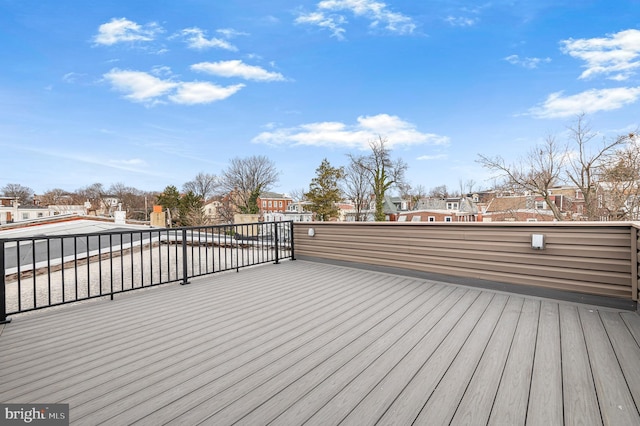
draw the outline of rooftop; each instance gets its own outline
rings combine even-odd
[[[13,322],[0,327],[0,402],[69,402],[71,424],[224,424],[358,424],[525,424],[640,424],[640,318],[637,313],[479,289],[375,271],[297,260],[193,279],[189,285],[168,285],[116,296],[114,301],[100,300],[13,316]]]

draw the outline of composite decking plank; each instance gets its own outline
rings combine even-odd
[[[522,309],[524,299],[516,297],[510,297],[477,368],[452,420],[452,424],[487,424],[507,359],[508,353],[513,341],[514,335]]]
[[[519,318],[509,325],[500,318],[483,349],[469,337],[477,335],[486,315],[492,315],[491,300],[506,294],[397,275],[305,261],[293,261],[193,279],[188,287],[170,284],[117,295],[114,301],[96,300],[14,315],[13,322],[1,327],[0,346],[0,402],[69,402],[72,424],[179,424],[188,419],[224,424],[238,419],[246,424],[264,424],[273,419],[287,425],[309,419],[342,424],[412,424],[425,404],[450,388],[452,397],[441,399],[441,417],[447,420],[454,411],[453,423],[485,423],[486,401],[474,401],[477,387],[488,390],[483,400],[495,393],[489,424],[524,424],[528,406],[535,349],[545,325],[538,322],[540,304],[558,304],[559,332],[554,345],[560,349],[564,395],[555,403],[565,407],[564,424],[572,422],[572,413],[589,415],[574,407],[594,405],[584,397],[595,389],[604,424],[632,424],[640,422],[637,401],[640,318],[637,313],[582,306],[577,310],[584,340],[581,348],[574,305],[512,295],[508,300],[525,299]],[[458,292],[467,291],[449,310],[443,300],[417,321],[417,312],[437,292]],[[468,352],[475,364],[463,365],[464,377],[455,377],[453,363]],[[502,328],[516,327],[511,345],[496,343]],[[593,375],[591,390],[583,368],[586,357]],[[474,406],[482,413],[467,418],[461,415]],[[448,311],[438,320],[431,316],[443,309]],[[210,416],[220,410],[232,416]],[[468,298],[478,297],[467,307]],[[193,417],[181,416],[191,410]],[[19,370],[25,375],[17,381]]]
[[[169,330],[161,329],[151,323],[148,327],[156,328],[155,333],[149,334],[139,332],[122,336],[115,340],[107,340],[102,345],[97,347],[90,345],[88,351],[84,351],[82,358],[78,358],[75,350],[71,355],[70,363],[64,364],[58,357],[50,362],[56,366],[47,375],[41,374],[42,367],[29,372],[33,378],[31,384],[38,388],[43,388],[50,382],[54,387],[59,387],[60,376],[64,377],[70,374],[80,374],[86,371],[99,376],[101,366],[108,365],[109,357],[118,359],[127,347],[132,348],[133,359],[145,359],[147,355],[144,350],[151,353],[155,352],[155,347],[160,343],[157,336],[172,343],[181,343],[193,341],[192,334],[197,334],[197,330],[205,330],[210,328],[209,324],[200,322],[193,324],[189,324],[187,315],[184,322],[179,322],[168,326]],[[233,306],[230,311],[234,315],[230,318],[223,318],[223,322],[216,324],[216,332],[219,333],[224,330],[223,324],[227,322],[229,327],[239,327],[244,323],[252,323],[261,318],[254,311],[252,316],[235,313]],[[274,315],[273,306],[266,305],[261,301],[265,314]],[[300,301],[292,290],[286,297],[296,297],[291,306],[299,307]],[[3,387],[9,392],[13,392],[7,375]],[[18,378],[24,383],[30,378],[17,374]],[[203,316],[196,313],[191,314],[193,318],[197,319]],[[283,321],[287,321],[287,314],[282,312],[281,316]],[[23,384],[21,388],[25,391],[29,390],[29,386]],[[309,298],[314,293],[310,292],[304,297]],[[315,304],[314,300],[308,300],[307,304]],[[297,293],[302,296],[304,291]],[[211,333],[205,336],[212,337]],[[4,395],[0,393],[0,399]],[[206,305],[203,309],[207,310]],[[105,351],[105,347],[109,349]]]
[[[75,346],[59,350],[54,356],[47,353],[41,355],[50,361],[43,363],[39,363],[37,358],[28,363],[17,363],[15,368],[3,370],[3,378],[6,383],[10,382],[14,377],[24,380],[23,371],[27,370],[31,373],[38,375],[38,381],[41,385],[48,377],[50,381],[56,382],[57,378],[53,376],[58,372],[65,373],[69,366],[65,362],[73,363],[78,362],[77,355],[79,349],[83,352],[83,363],[93,360],[99,364],[104,362],[104,358],[107,354],[127,350],[126,343],[137,349],[146,342],[150,345],[154,345],[159,337],[166,338],[171,332],[184,336],[185,331],[195,332],[198,328],[209,327],[209,324],[197,324],[195,330],[189,326],[191,319],[197,320],[202,317],[202,309],[211,313],[209,322],[214,322],[219,314],[205,303],[195,306],[178,321],[168,323],[164,329],[158,327],[155,321],[145,316],[137,319],[134,326],[130,326],[126,335],[122,333],[121,328],[112,333],[94,332],[98,337],[97,342],[94,338],[83,341],[84,347]],[[259,301],[265,311],[271,310],[268,299]],[[237,318],[242,319],[244,313],[240,311],[235,313]],[[302,296],[304,290],[297,293]],[[225,321],[233,321],[228,318],[224,318]],[[48,343],[40,342],[40,346]],[[138,307],[131,307],[133,311]],[[250,301],[247,306],[252,306]]]
[[[120,334],[125,325],[129,331],[133,331],[151,327],[156,321],[166,323],[170,325],[176,321],[168,321],[166,317],[168,312],[174,309],[188,306],[189,310],[181,314],[180,320],[186,321],[195,315],[199,314],[198,310],[204,308],[214,312],[234,302],[230,301],[225,305],[218,302],[204,300],[200,294],[208,289],[199,288],[194,290],[183,290],[180,295],[179,306],[170,306],[172,298],[168,295],[163,304],[166,308],[160,307],[141,318],[137,313],[144,310],[140,304],[154,303],[145,299],[143,295],[135,295],[143,297],[131,298],[125,301],[112,302],[114,305],[107,321],[95,321],[104,317],[98,309],[92,321],[85,321],[81,318],[75,318],[74,326],[78,321],[85,331],[77,335],[74,329],[67,327],[62,328],[63,334],[59,326],[55,329],[55,333],[49,332],[50,336],[40,337],[36,335],[27,334],[38,342],[44,347],[43,355],[61,357],[57,354],[68,352],[75,352],[73,345],[68,344],[74,336],[84,344],[94,341],[99,341],[110,336]],[[265,304],[265,301],[251,294],[244,298],[248,306],[256,302]],[[21,360],[20,366],[34,358],[37,362],[36,353]],[[270,297],[277,301],[278,293],[276,289]],[[237,301],[242,301],[242,289],[239,289]],[[11,352],[7,351],[6,356],[11,356]],[[82,338],[86,336],[92,336],[89,338]],[[216,318],[214,314],[212,320]]]
[[[335,423],[333,416],[339,416],[339,411],[351,406],[347,400],[334,396],[341,388],[363,374],[369,377],[380,375],[392,367],[384,362],[390,360],[386,354],[407,352],[423,336],[422,327],[430,328],[435,322],[458,302],[465,290],[448,288],[435,294],[423,293],[414,300],[415,308],[409,312],[409,305],[405,309],[408,314],[389,331],[375,340],[369,345],[355,350],[351,347],[346,348],[312,369],[292,376],[298,378],[292,382],[288,373],[246,395],[207,419],[207,423],[213,424],[226,423],[234,423],[246,415],[248,409],[260,407],[261,402],[268,399],[274,402],[284,399],[290,400],[306,391],[313,390],[313,395],[304,400],[314,402],[317,410],[330,401],[333,408],[330,416],[322,416],[325,423]],[[257,418],[272,419],[286,407],[281,407],[269,405],[269,411],[260,410],[257,414]],[[379,365],[369,373],[362,373],[373,364]],[[255,420],[243,419],[242,423],[251,425]],[[358,389],[357,394],[362,395],[363,391]],[[313,412],[312,408],[308,407],[307,412]]]
[[[304,357],[294,357],[271,365],[258,374],[258,380],[253,379],[258,385],[248,390],[240,383],[235,387],[204,402],[209,413],[198,410],[191,410],[171,420],[175,424],[197,424],[204,420],[209,424],[224,424],[231,423],[265,399],[289,386],[301,377],[305,375],[322,379],[364,350],[376,354],[376,345],[386,347],[394,341],[397,333],[402,333],[413,325],[421,315],[424,309],[428,310],[429,306],[422,303],[421,295],[430,289],[421,289],[417,293],[376,322],[364,323],[368,328],[358,335],[347,337],[348,333]],[[436,294],[445,295],[451,293],[451,288],[437,289]]]
[[[601,413],[604,425],[615,425],[640,424],[640,416],[615,353],[597,310],[581,307],[579,312],[585,334],[586,345],[588,350]]]
[[[481,358],[505,308],[509,297],[502,294],[496,294],[494,298],[459,352],[453,360],[449,368],[423,407],[415,420],[415,424],[449,424],[452,419],[473,375],[476,371]]]
[[[628,312],[621,312],[620,315],[637,344],[640,344],[640,316],[638,313]]]
[[[421,332],[420,340],[407,351],[398,352],[394,348],[360,374],[346,386],[341,389],[339,393],[319,410],[313,409],[306,414],[301,411],[305,408],[300,406],[298,416],[307,417],[312,414],[308,424],[322,424],[325,419],[330,423],[340,423],[349,424],[356,418],[359,424],[374,424],[402,390],[406,384],[416,373],[427,358],[433,353],[455,325],[460,321],[466,311],[475,301],[479,297],[479,293],[475,291],[468,291],[463,296],[453,307],[443,306],[437,309],[444,308],[444,313],[437,318],[429,319],[435,321],[432,327]],[[287,417],[289,410],[282,415],[275,424],[291,424],[289,420],[296,422],[296,418]],[[376,391],[385,389],[384,396]]]
[[[108,325],[129,325],[131,320],[135,320],[136,311],[128,308],[130,302],[142,304],[155,304],[164,305],[170,313],[173,301],[180,302],[184,305],[190,305],[208,292],[208,286],[213,286],[216,294],[220,296],[219,305],[223,307],[227,301],[251,299],[255,291],[264,287],[264,280],[274,280],[276,286],[269,285],[275,289],[279,284],[285,289],[288,283],[275,274],[269,274],[258,280],[253,279],[247,282],[246,278],[256,273],[250,267],[238,273],[234,272],[227,272],[196,278],[187,286],[172,283],[115,295],[115,302],[100,300],[89,301],[16,315],[14,320],[24,326],[23,333],[29,333],[35,337],[56,338],[55,334],[51,334],[59,329],[59,325],[63,324],[66,330],[76,329],[81,335],[96,317],[108,312],[112,318]],[[322,270],[323,265],[314,265],[309,262],[306,263],[308,271],[292,268],[294,262],[284,262],[276,266],[287,274],[295,274],[292,279],[300,278],[297,282],[301,284],[305,283],[304,277]],[[160,318],[168,321],[175,319],[160,311]],[[48,319],[43,325],[41,317],[46,315]],[[24,344],[19,341],[15,341],[10,344]],[[175,298],[170,297],[168,293],[174,294]],[[345,275],[355,272],[345,271]],[[69,321],[69,317],[73,317],[75,321]],[[148,315],[155,315],[154,311]]]
[[[618,313],[601,311],[600,315],[623,373],[637,409],[640,407],[640,348],[622,319]]]
[[[589,425],[597,425],[602,424],[602,419],[600,414],[596,392],[586,347],[584,335],[578,312],[577,307],[572,305],[561,305],[559,309],[560,315],[560,327],[562,359],[562,369],[564,412],[564,418],[565,424],[572,425],[580,424]]]
[[[73,399],[75,403],[81,403],[107,393],[113,396],[114,391],[131,383],[134,379],[130,378],[130,373],[135,373],[137,369],[144,368],[147,379],[159,372],[165,376],[170,374],[176,368],[181,369],[185,359],[188,366],[202,359],[206,360],[223,351],[241,350],[233,348],[239,347],[243,351],[249,350],[262,342],[272,338],[278,333],[283,334],[282,329],[273,329],[277,324],[273,322],[268,323],[264,321],[252,328],[243,328],[240,336],[229,335],[224,341],[214,333],[204,333],[197,342],[187,336],[187,344],[172,340],[168,348],[162,351],[152,348],[149,354],[138,354],[139,361],[130,362],[111,371],[98,369],[91,372],[91,376],[72,388],[50,389],[44,387],[40,389],[40,393],[44,393],[59,399],[69,398],[81,394]],[[285,315],[279,320],[280,324],[291,322],[294,318],[290,313]],[[303,312],[299,318],[309,321],[313,320],[312,312]],[[351,300],[345,293],[335,296],[347,303]],[[320,299],[316,299],[312,302],[316,307],[316,313],[320,308]],[[340,307],[332,305],[328,309],[336,309]],[[376,288],[375,283],[371,283],[372,291]],[[253,317],[254,322],[261,319],[258,317]],[[77,391],[72,394],[71,389]],[[167,363],[166,359],[172,360]]]
[[[406,292],[394,291],[375,304],[366,306],[346,320],[342,319],[336,324],[331,322],[334,315],[327,314],[326,323],[321,326],[319,334],[313,334],[307,339],[293,339],[271,351],[258,351],[254,357],[249,359],[245,356],[234,358],[232,362],[237,366],[231,370],[229,365],[211,366],[205,364],[197,367],[197,374],[171,381],[145,395],[143,411],[138,404],[125,401],[130,411],[119,415],[121,419],[125,416],[129,416],[133,419],[140,419],[143,424],[156,424],[159,418],[172,418],[188,411],[208,400],[214,395],[225,395],[232,400],[247,392],[276,373],[279,366],[284,369],[293,363],[312,354],[333,342],[353,338],[366,331],[369,325],[363,318],[377,317],[380,322],[391,312],[400,308],[418,287],[409,285]],[[208,406],[202,408],[211,412]],[[242,386],[250,386],[247,390]]]
[[[327,423],[336,423],[350,411],[361,399],[364,394],[383,378],[387,371],[393,368],[406,353],[414,350],[416,344],[424,339],[425,335],[429,335],[432,328],[449,315],[455,315],[456,311],[471,303],[478,296],[477,292],[470,293],[461,288],[445,296],[445,300],[432,296],[422,302],[425,306],[430,305],[431,309],[415,326],[388,347],[374,353],[368,348],[324,378],[316,379],[303,388],[307,393],[296,395],[295,393],[300,387],[297,382],[288,387],[282,392],[271,397],[268,402],[241,419],[240,424],[251,425],[263,419],[269,421],[275,420],[273,424],[299,424],[306,421],[313,414]],[[322,411],[328,406],[333,408],[327,413]],[[306,375],[300,381],[308,382]],[[308,424],[314,424],[312,419]]]
[[[559,315],[558,304],[546,301],[542,301],[540,312],[539,326],[534,357],[533,369],[526,422],[527,425],[540,425],[563,424],[562,382]]]
[[[287,288],[288,284],[274,277],[275,285],[263,282],[255,284],[236,286],[227,290],[210,281],[213,277],[208,280],[200,279],[186,287],[177,285],[163,288],[165,294],[154,295],[150,293],[135,292],[122,296],[114,302],[108,302],[90,305],[86,304],[73,306],[66,314],[64,320],[64,334],[59,334],[60,328],[59,321],[48,320],[44,326],[34,330],[25,327],[22,334],[26,334],[37,341],[46,343],[49,347],[47,355],[53,355],[54,351],[69,347],[69,342],[73,343],[73,338],[85,341],[84,336],[95,336],[96,331],[118,333],[124,325],[131,328],[131,323],[139,319],[137,313],[137,305],[158,303],[158,309],[148,313],[144,318],[155,321],[168,322],[167,312],[175,309],[172,297],[168,293],[179,296],[178,300],[181,306],[188,306],[193,310],[204,304],[211,305],[209,309],[224,308],[230,304],[240,302],[250,304],[257,300],[264,303],[259,297],[270,296],[262,291],[260,286],[269,285],[269,292],[277,298],[282,289]],[[0,359],[0,366],[2,366],[2,358],[6,356],[10,357],[13,350],[21,351],[21,346],[29,343],[20,340],[16,340],[7,345]],[[203,287],[212,285],[217,286],[214,290],[217,296],[216,301],[208,301],[202,300],[202,294],[206,294],[209,289]],[[110,318],[107,323],[95,321],[95,317],[101,318],[106,310]],[[66,315],[73,315],[74,321],[69,323]],[[19,320],[22,327],[22,317]],[[303,287],[305,282],[301,280]]]
[[[78,302],[74,304],[60,306],[49,309],[31,312],[26,314],[17,315],[15,320],[19,320],[24,327],[24,332],[37,337],[51,337],[50,332],[57,329],[61,324],[70,330],[74,328],[81,334],[84,330],[83,324],[108,311],[113,317],[114,323],[126,323],[130,317],[135,316],[134,312],[126,308],[128,302],[135,302],[141,298],[147,303],[153,303],[166,304],[171,299],[167,293],[171,293],[180,296],[180,301],[190,302],[197,301],[197,292],[191,290],[187,292],[183,290],[192,286],[182,286],[177,283],[169,283],[164,285],[143,288],[133,291],[114,295],[114,301],[119,302],[115,304],[111,301],[103,299],[97,299]],[[219,276],[210,276],[197,278],[192,280],[193,287],[197,287],[204,283],[217,286],[216,293],[221,291],[220,285],[216,282]],[[236,293],[238,297],[242,297],[242,290],[229,288],[225,283],[221,285]],[[40,315],[48,315],[48,320],[45,325],[40,324]],[[234,275],[225,273],[224,281],[231,281]],[[68,316],[73,316],[76,322],[68,322]],[[246,288],[244,296],[247,297],[248,286],[242,286]],[[254,287],[259,290],[259,284],[255,283]],[[157,292],[160,288],[163,292]]]
[[[449,368],[453,360],[459,352],[480,319],[486,311],[495,295],[491,293],[483,292],[480,295],[466,311],[454,327],[447,335],[430,358],[421,364],[418,370],[378,420],[379,424],[393,425],[398,424],[412,424],[425,403]]]
[[[268,345],[254,346],[253,350],[225,353],[220,356],[214,356],[218,347],[212,342],[211,354],[203,349],[197,359],[189,359],[187,365],[169,369],[163,369],[145,376],[145,381],[130,384],[106,393],[107,399],[95,397],[91,400],[80,405],[76,410],[79,416],[91,413],[92,418],[100,416],[108,417],[131,408],[133,413],[142,402],[149,406],[155,400],[159,408],[163,406],[165,401],[182,400],[182,396],[198,389],[218,377],[223,381],[233,384],[237,376],[251,375],[250,365],[257,369],[269,364],[269,360],[299,349],[307,343],[315,344],[314,338],[319,340],[318,333],[327,333],[333,328],[341,326],[345,320],[341,315],[346,315],[349,321],[353,321],[351,311],[358,312],[357,306],[347,304],[343,310],[335,310],[335,306],[329,304],[307,329],[308,337],[300,338],[301,333],[296,333],[297,324],[295,316],[282,323],[287,327],[281,340],[272,340]],[[393,287],[389,288],[385,287],[380,293],[367,294],[373,297],[373,303],[384,303],[393,292]],[[113,410],[108,401],[117,401],[118,410]],[[138,391],[134,398],[130,396],[131,392]],[[82,393],[81,398],[86,401]],[[301,314],[303,319],[304,309]]]
[[[526,417],[535,349],[535,344],[537,337],[538,323],[540,311],[540,302],[532,299],[526,299],[522,307],[522,311],[518,320],[513,342],[507,354],[507,359],[490,415],[488,425],[524,425]]]

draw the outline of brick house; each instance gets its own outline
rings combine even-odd
[[[289,206],[293,203],[293,199],[283,194],[272,192],[265,192],[259,195],[257,200],[258,206],[260,210],[260,214],[263,215],[266,213],[285,213],[288,209]]]

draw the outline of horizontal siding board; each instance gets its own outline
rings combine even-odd
[[[375,247],[356,249],[357,254],[364,254],[365,263],[378,263],[382,261],[410,262],[410,264],[423,264],[456,268],[465,270],[469,269],[480,270],[489,272],[495,270],[499,272],[554,278],[564,278],[576,280],[625,286],[630,286],[628,266],[624,269],[612,268],[605,264],[601,270],[588,270],[582,266],[593,266],[586,261],[576,262],[572,265],[553,267],[542,264],[537,265],[525,258],[520,263],[513,263],[503,262],[502,256],[499,261],[490,262],[490,256],[481,256],[477,258],[472,254],[465,256],[446,256],[446,253],[439,253],[443,256],[433,256],[426,253],[408,253],[393,251],[378,251]],[[333,246],[330,251],[335,255],[341,255],[341,260],[347,260],[354,255],[354,250],[350,247]]]
[[[574,268],[593,270],[603,270],[628,274],[629,268],[628,249],[626,250],[627,259],[610,258],[614,256],[607,256],[608,251],[602,252],[602,257],[587,260],[583,257],[573,256],[558,256],[550,255],[545,251],[534,251],[530,249],[512,250],[501,252],[490,249],[482,250],[455,249],[429,246],[393,246],[392,251],[372,242],[367,244],[350,242],[346,243],[336,242],[332,244],[326,243],[322,245],[325,249],[338,250],[343,250],[343,252],[361,251],[369,253],[373,256],[377,253],[384,255],[392,254],[444,257],[454,259],[467,259],[491,262],[499,258],[501,263],[526,264],[547,267]],[[299,250],[306,249],[311,246],[302,245]],[[319,244],[315,247],[316,251],[321,245]]]
[[[629,298],[630,291],[628,287],[582,282],[572,280],[567,280],[551,279],[543,277],[524,276],[520,274],[511,274],[473,270],[464,270],[459,268],[443,267],[433,265],[419,264],[415,264],[408,262],[394,262],[386,260],[379,260],[375,262],[371,262],[366,257],[354,258],[348,260],[352,262],[375,264],[375,265],[393,267],[452,276],[473,278],[500,282],[517,285],[524,285],[589,294],[611,297],[624,298]],[[346,260],[338,256],[328,255],[323,258],[341,261]]]
[[[419,271],[517,284],[522,284],[589,294],[631,299],[632,295],[631,233],[629,224],[579,224],[542,226],[516,225],[450,224],[378,223],[314,223],[295,224],[296,254],[328,259],[410,269]],[[545,238],[545,250],[534,250],[530,247],[532,234],[543,234]],[[308,237],[308,228],[315,228],[315,237]]]

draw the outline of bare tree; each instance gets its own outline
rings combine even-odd
[[[602,213],[602,204],[598,197],[599,185],[603,168],[610,154],[631,140],[630,135],[623,135],[609,140],[603,139],[601,143],[597,145],[593,142],[597,135],[586,120],[584,114],[580,114],[577,118],[575,124],[569,128],[572,148],[568,156],[568,166],[566,172],[567,178],[581,191],[584,198],[585,214],[588,220],[599,220]]]
[[[446,185],[440,185],[430,189],[428,194],[427,194],[430,198],[439,199],[445,199],[449,197],[451,195]]]
[[[396,186],[404,182],[407,166],[402,159],[392,160],[389,149],[385,146],[388,141],[380,135],[377,140],[370,141],[369,145],[371,150],[370,155],[358,157],[350,155],[351,161],[358,164],[358,167],[365,171],[368,176],[375,199],[375,221],[385,221],[384,206],[384,198],[387,192],[391,187]]]
[[[626,144],[623,148],[617,150],[605,160],[600,175],[599,185],[603,192],[603,208],[611,220],[640,220],[640,147],[637,140],[637,133],[632,133],[628,135],[631,143]]]
[[[295,202],[305,201],[306,200],[305,193],[306,192],[304,188],[296,188],[292,190],[291,190],[289,195],[293,200]]]
[[[411,203],[410,209],[415,209],[420,201],[421,200],[427,196],[427,192],[423,185],[417,185],[416,187],[412,188],[409,194],[409,196]]]
[[[193,192],[197,196],[201,197],[205,201],[211,198],[215,193],[219,185],[218,178],[216,175],[201,172],[196,175],[194,179],[185,183],[182,188],[184,193]]]
[[[507,164],[503,158],[499,156],[492,158],[480,155],[477,161],[485,167],[503,177],[507,183],[520,189],[541,195],[552,212],[556,220],[563,220],[563,216],[552,197],[552,187],[558,183],[562,172],[566,154],[564,148],[560,147],[553,136],[548,136],[542,146],[532,148],[526,157],[512,164]]]
[[[464,182],[461,178],[459,181],[460,193],[461,196],[464,196],[473,192],[473,188],[474,188],[476,183],[473,179],[469,179],[465,181]]]
[[[76,196],[77,204],[81,204],[88,201],[91,205],[91,210],[96,212],[102,208],[105,203],[104,199],[106,195],[106,192],[103,185],[100,183],[95,183],[90,185],[76,190],[75,192]]]
[[[229,194],[233,194],[234,202],[242,213],[257,213],[258,209],[256,201],[261,192],[269,190],[278,181],[279,175],[273,162],[265,156],[250,156],[252,157],[240,158],[236,157],[231,160],[228,168],[223,171],[221,181],[221,187]]]
[[[18,199],[18,203],[21,205],[28,205],[32,203],[33,199],[34,191],[29,187],[18,184],[13,183],[9,183],[0,189],[3,195],[3,196]]]
[[[367,213],[372,193],[370,180],[366,169],[362,165],[365,161],[364,157],[352,157],[351,161],[345,170],[345,176],[343,186],[343,190],[344,196],[354,204],[355,212],[355,221],[366,221]]]
[[[68,205],[72,204],[73,200],[72,195],[68,192],[60,188],[55,188],[46,191],[39,197],[41,205],[45,206],[56,205]]]

